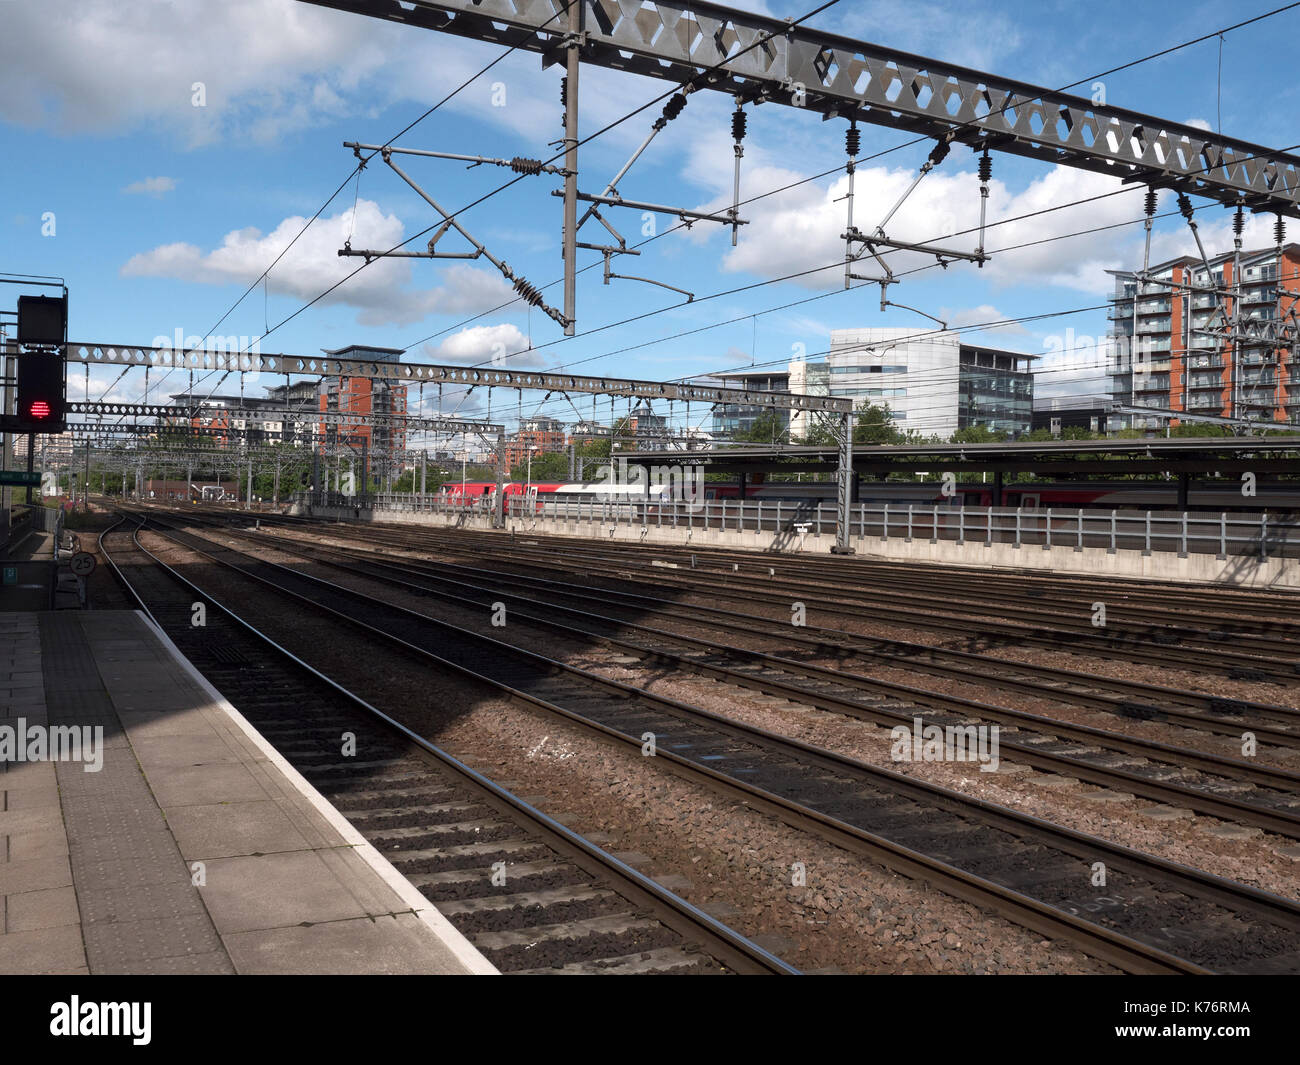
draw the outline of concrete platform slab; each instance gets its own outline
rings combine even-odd
[[[0,973],[487,973],[496,971],[177,651],[141,613],[63,611],[0,617],[0,703],[8,713],[1,722],[73,730],[84,747],[68,748],[65,759],[0,762]]]
[[[419,919],[411,914],[397,914],[375,919],[361,918],[303,927],[285,927],[228,936],[226,942],[232,958],[242,970],[270,973],[306,972],[323,975],[361,973],[375,975],[416,974],[422,972],[416,961],[420,954],[421,930]],[[290,959],[310,957],[312,967],[306,970],[289,968]]]

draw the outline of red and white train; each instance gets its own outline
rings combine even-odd
[[[602,500],[620,502],[669,502],[671,498],[669,486],[651,485],[648,496],[644,486],[604,482],[586,483],[504,482],[503,489],[507,502],[516,497],[523,497],[536,501],[539,507],[543,501],[578,500]],[[495,503],[496,482],[455,482],[445,484],[439,489],[438,501],[452,505],[489,508]]]
[[[1003,485],[1001,506],[1029,511],[1048,509],[1095,509],[1178,510],[1177,481],[1097,481],[1093,482],[1013,482]],[[673,503],[675,489],[667,485],[628,485],[612,483],[504,483],[505,498],[522,497],[531,500],[539,511],[546,502],[588,501]],[[1300,482],[1257,485],[1254,496],[1243,495],[1240,487],[1230,482],[1191,482],[1188,491],[1188,510],[1300,513]],[[944,496],[939,479],[927,481],[899,482],[860,482],[857,502],[951,507],[992,505],[992,485],[988,483],[957,482],[954,496]],[[744,498],[807,503],[834,502],[836,490],[833,482],[765,482],[747,485]],[[490,509],[495,500],[496,482],[458,482],[442,485],[438,498],[443,503]],[[701,483],[702,499],[692,498],[688,502],[737,499],[740,490],[734,482],[706,482]]]

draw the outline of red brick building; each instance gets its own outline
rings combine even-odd
[[[1182,257],[1152,267],[1140,287],[1135,273],[1115,271],[1116,287],[1109,312],[1111,336],[1117,347],[1108,370],[1114,403],[1233,418],[1300,425],[1300,382],[1297,378],[1295,346],[1300,335],[1300,245],[1240,253],[1240,277],[1234,271],[1235,251],[1209,259],[1210,275],[1199,257]],[[1163,421],[1138,414],[1111,420],[1111,426],[1156,427]],[[1240,300],[1240,332],[1233,338],[1230,325]]]
[[[526,464],[530,450],[534,456],[549,453],[564,453],[566,449],[565,423],[549,418],[536,418],[522,422],[520,429],[506,441],[506,470]]]
[[[407,386],[380,378],[356,377],[322,378],[319,395],[319,410],[323,412],[376,416],[379,424],[333,425],[322,423],[318,431],[327,443],[345,442],[360,450],[364,444],[368,449],[372,474],[379,476],[398,470],[407,445],[405,422],[407,414]],[[338,358],[385,362],[398,362],[402,349],[386,349],[353,345],[324,353]]]

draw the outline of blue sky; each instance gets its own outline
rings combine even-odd
[[[258,337],[361,262],[335,254],[349,234],[354,246],[389,246],[433,223],[436,215],[378,160],[343,189],[270,277],[218,326],[218,319],[353,169],[344,140],[383,143],[502,49],[284,0],[8,1],[0,3],[1,270],[67,277],[74,340],[148,344],[161,335]],[[580,365],[591,372],[664,379],[785,360],[796,350],[823,351],[834,327],[929,326],[926,318],[894,307],[882,313],[876,286],[844,293],[839,270],[682,306],[672,292],[628,280],[601,285],[599,265],[579,277],[577,338],[567,339],[543,313],[516,306],[466,322],[504,300],[509,289],[488,262],[393,260],[377,263],[260,342],[263,352],[309,353],[358,343],[407,348],[410,361],[481,362],[504,350],[518,368]],[[862,2],[845,0],[811,25],[1051,87],[1086,79],[1109,68],[1268,9],[1265,4]],[[1283,149],[1300,142],[1292,61],[1299,9],[1226,36],[1220,89],[1217,39],[1104,79],[1107,102],[1177,121],[1218,124],[1225,134]],[[842,174],[774,195],[747,208],[738,248],[722,228],[704,222],[615,262],[614,271],[655,278],[704,296],[832,262],[842,256]],[[1141,261],[1141,225],[997,256],[983,271],[965,264],[924,272],[891,289],[889,297],[960,326],[1101,304],[1109,285],[1104,271]],[[400,146],[503,157],[547,157],[561,132],[557,67],[542,71],[539,56],[516,52],[396,142]],[[624,197],[710,210],[726,206],[733,178],[728,97],[700,92],[618,186]],[[528,178],[460,217],[474,237],[539,287],[561,277],[558,178]],[[750,112],[741,195],[754,196],[843,163],[843,124],[770,104]],[[932,240],[979,217],[975,157],[959,148],[923,184],[889,228],[901,240]],[[1117,182],[1101,176],[998,155],[990,220],[1110,191]],[[1142,198],[1137,192],[990,231],[989,249],[1140,217]],[[584,67],[582,133],[588,134],[665,91],[666,83]],[[514,176],[507,170],[409,158],[401,165],[447,209],[459,209]],[[918,145],[858,166],[856,222],[870,229],[924,161],[928,148]],[[974,335],[979,342],[1038,353],[1105,332],[1104,314],[1096,311]],[[583,190],[598,193],[648,131],[658,106],[597,138],[581,155]],[[1049,358],[1039,391],[1097,392],[1102,384],[1085,351]],[[144,377],[92,368],[90,396],[139,397]],[[1156,258],[1186,253],[1194,246],[1180,219],[1158,224]],[[1211,251],[1230,246],[1228,211],[1213,206],[1198,215]],[[864,157],[911,138],[900,131],[871,125],[863,130]],[[607,216],[633,243],[642,238],[640,213],[615,209]],[[1265,219],[1251,219],[1247,242],[1271,244]],[[800,16],[807,6],[772,0],[758,10]],[[81,397],[80,368],[70,378],[70,396]],[[663,309],[643,320],[606,329],[613,322]],[[204,83],[204,107],[193,106],[195,82]],[[601,232],[594,220],[581,233],[591,241]],[[453,233],[443,246],[466,248]]]

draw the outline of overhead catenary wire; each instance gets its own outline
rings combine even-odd
[[[1300,5],[1296,4],[1289,4],[1274,10],[1237,23],[1232,26],[1226,27],[1211,34],[1208,34],[1202,37],[1193,39],[1192,41],[1184,42],[1183,43],[1150,55],[1120,66],[1112,68],[1109,71],[1103,72],[1103,75],[1126,69],[1139,63],[1149,61],[1150,59],[1157,58],[1160,56],[1166,55],[1179,49],[1220,34],[1223,33],[1229,32],[1234,29],[1237,29],[1250,24],[1291,9]],[[351,276],[355,276],[355,273],[360,271],[354,271],[336,285],[332,286],[324,293],[319,296],[303,307],[296,311],[291,315],[279,322],[260,339],[264,339],[265,336],[268,335],[276,329],[278,329],[304,311],[309,307],[313,305],[326,295],[327,295],[342,284],[348,280]],[[480,202],[487,197],[485,196],[464,208],[460,209],[463,211],[466,210]],[[817,11],[812,12],[807,16],[803,16],[806,18],[831,5],[823,5],[822,9],[818,7]],[[1081,81],[1072,83],[1068,86],[1062,88],[1068,88],[1079,84],[1089,79],[1082,79]],[[782,280],[788,280],[789,276],[785,278],[779,278],[767,283],[776,283]],[[913,144],[925,139],[927,138],[917,138],[916,140],[909,142]],[[627,321],[641,320],[639,315],[638,318],[631,319]],[[602,130],[597,133],[592,135],[593,137],[599,135],[600,132],[605,132]],[[429,231],[425,230],[421,233],[416,235],[417,237],[424,234],[422,233]],[[1116,194],[1125,191],[1130,191],[1128,190],[1118,190]],[[645,108],[640,108],[637,112],[633,112],[633,114],[637,113]],[[900,145],[898,148],[906,147],[908,145]],[[590,137],[582,143],[585,143],[591,139]],[[495,194],[495,192],[487,194],[488,196]],[[665,308],[664,310],[674,309],[671,307],[669,308]],[[1092,77],[1103,76],[1101,75],[1093,75]],[[611,128],[615,123],[605,129]],[[513,182],[507,183],[506,187]],[[651,104],[652,104],[658,101],[652,101]],[[604,328],[609,328],[613,326],[603,327]],[[403,245],[397,245],[397,247],[401,247]],[[588,333],[582,335],[590,335]],[[662,97],[657,98],[662,100]],[[413,237],[409,239],[416,239]],[[801,19],[796,21],[802,21]],[[402,243],[408,243],[409,241]]]
[[[1140,64],[1162,56],[1167,55],[1201,41],[1234,30],[1299,6],[1300,2],[1281,7],[1216,31],[1140,58],[1102,72],[1076,81],[1062,87],[1056,91],[1063,91],[1099,77],[1105,76]],[[676,89],[672,89],[656,97],[647,103],[609,124],[580,141],[579,145],[588,143],[597,137],[666,98],[672,96]],[[266,335],[282,326],[332,292],[369,265],[369,261],[367,261],[324,292],[286,318],[281,321],[260,339],[264,339]],[[483,202],[521,180],[524,175],[520,175],[486,194],[452,214],[453,217]],[[837,0],[830,0],[829,3],[824,4],[798,19],[790,21],[792,26],[809,18],[834,4]],[[398,250],[406,244],[435,228],[436,224],[417,233],[395,246],[390,251]],[[908,146],[926,141],[927,137],[917,137],[912,140],[896,146],[889,151],[900,150]],[[765,38],[758,38],[749,48],[742,50],[741,54],[746,51],[761,44]],[[1134,189],[1122,189],[1106,195],[1116,195],[1124,192],[1137,190],[1135,185]],[[716,67],[720,67],[735,59],[738,56],[731,56],[722,63],[716,64]],[[643,320],[645,316],[638,316],[619,324],[625,324],[639,320]],[[546,162],[552,162],[565,153],[560,152]],[[772,280],[771,284],[781,280],[790,280],[789,276]],[[504,357],[509,358],[522,353],[509,353]],[[672,309],[678,305],[671,305],[663,310]],[[592,331],[579,335],[590,335]],[[1005,106],[1011,106],[1010,102]],[[1283,149],[1287,151],[1292,149]]]
[[[358,196],[360,175],[367,165],[380,152],[376,151],[363,158],[357,152],[357,162],[351,171],[258,277],[253,281],[200,340],[200,344],[213,334],[281,260],[322,214],[350,182],[356,179]],[[386,146],[409,132],[474,82],[507,58],[521,47],[522,41],[511,45],[489,63],[463,81],[455,88],[384,142]],[[562,8],[543,24],[543,28],[567,13],[569,7],[580,0],[566,0]],[[190,349],[182,354],[186,357],[198,349]],[[354,197],[353,225],[357,203]],[[269,327],[262,338],[270,334]],[[164,378],[171,373],[170,368]]]
[[[382,255],[389,255],[469,210],[504,191],[525,178],[528,174],[520,174],[495,188],[465,206],[446,215],[441,221],[430,225],[386,250]],[[351,271],[280,321],[257,339],[258,343],[290,322],[335,291],[369,266],[381,256],[371,259],[367,259],[355,269]],[[676,93],[679,87],[674,87],[578,141],[574,147],[581,147]],[[756,38],[753,42],[729,56],[725,59],[698,73],[693,81],[703,77],[710,72],[719,70],[727,64],[754,49],[762,46],[767,40],[776,35],[775,31]],[[800,17],[786,21],[783,32],[838,4],[840,0],[826,0],[822,4]],[[567,148],[542,161],[544,165],[552,163],[566,155],[568,150]],[[430,109],[430,113],[441,105],[437,105]],[[570,4],[578,0],[569,0]],[[339,189],[333,194],[337,196]],[[346,185],[346,179],[341,188]],[[498,61],[505,57],[498,57]]]
[[[1100,78],[1124,71],[1145,63],[1170,55],[1179,51],[1203,42],[1223,35],[1286,12],[1300,6],[1300,0],[1296,1],[1237,22],[1219,29],[1179,43],[1108,69],[1082,78],[1057,88],[1054,92],[1058,93],[1088,83],[1094,82]],[[923,136],[918,136],[886,150],[871,158],[875,158],[881,155],[900,150],[920,143],[927,142],[930,138]],[[1012,98],[1002,107],[990,113],[994,114],[1001,113],[1014,106],[1020,106],[1027,101]],[[463,325],[454,326],[435,334],[420,341],[416,341],[415,344],[421,344],[452,329],[464,327]],[[657,238],[656,236],[633,247],[639,248]],[[1129,191],[1131,189],[1123,189],[1107,195],[1114,195]],[[830,173],[845,169],[842,165],[826,173]],[[681,228],[680,224],[667,231],[663,235]],[[1281,151],[1290,151],[1296,148],[1300,148],[1300,144],[1283,150]],[[650,106],[664,97],[660,96],[646,106]],[[408,351],[414,344],[402,349]],[[1214,168],[1206,167],[1202,172]],[[475,316],[471,321],[477,320],[479,316]],[[940,237],[933,239],[937,240],[946,238]],[[968,230],[964,232],[972,232],[975,230]],[[1140,186],[1133,186],[1134,190]],[[509,306],[509,302],[502,306]],[[551,287],[547,285],[542,288]],[[805,19],[811,16],[804,16]],[[494,313],[494,311],[484,313]],[[594,266],[599,264],[591,264]],[[554,284],[559,282],[551,282]]]

